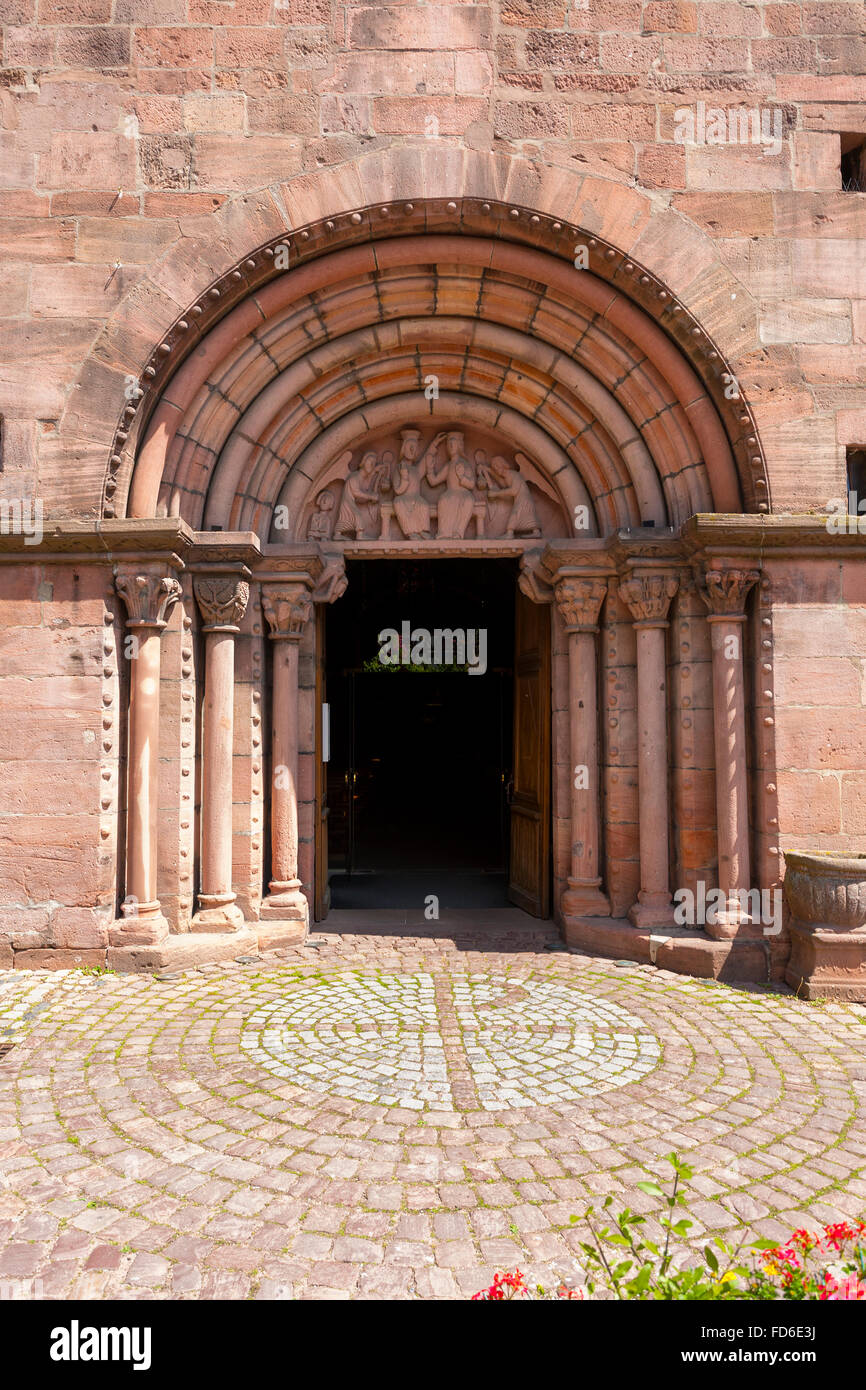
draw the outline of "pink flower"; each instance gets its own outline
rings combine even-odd
[[[818,1295],[820,1300],[827,1301],[860,1300],[866,1299],[866,1285],[855,1273],[838,1280],[831,1274],[825,1271],[822,1284],[818,1285]]]

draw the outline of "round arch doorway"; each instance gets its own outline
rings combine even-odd
[[[706,609],[721,628],[741,622],[758,570],[697,525],[704,515],[768,511],[769,486],[753,420],[719,348],[664,284],[605,240],[537,212],[470,200],[407,204],[399,221],[382,209],[312,224],[251,254],[191,307],[144,367],[142,398],[124,407],[105,479],[103,516],[128,547],[154,556],[117,565],[117,583],[132,624],[165,621],[158,604],[181,599],[183,566],[192,572],[186,623],[205,637],[205,658],[194,681],[203,691],[201,810],[179,809],[201,910],[189,919],[192,892],[174,871],[176,931],[234,931],[243,922],[306,922],[325,856],[315,856],[317,802],[304,779],[319,746],[318,712],[299,681],[300,662],[322,638],[325,606],[341,598],[346,565],[361,559],[521,558],[520,592],[550,642],[552,719],[532,718],[551,738],[553,909],[567,931],[610,935],[600,916],[648,930],[671,922],[671,883],[705,872],[718,831],[710,816],[699,837],[683,835],[671,811],[685,796],[719,804],[718,853],[731,894],[750,879],[743,659],[702,698],[723,738],[733,719],[732,767],[713,767],[707,718],[680,752],[670,747],[670,728],[692,728],[694,696],[681,681],[666,690],[665,671],[675,665],[705,681],[713,656]],[[152,821],[136,811],[127,825],[127,862],[137,867],[131,897],[148,903],[156,937],[167,930],[154,887],[160,858]],[[426,502],[394,486],[395,472],[411,434],[445,440]],[[486,495],[460,496],[445,455],[478,478],[495,460],[501,464]],[[233,756],[249,765],[248,793],[234,822],[225,790]],[[253,711],[231,730],[232,679],[248,686],[238,708]],[[390,451],[391,494],[372,485]],[[132,671],[130,709],[148,693]],[[574,262],[575,243],[587,247],[586,269]],[[262,676],[269,666],[281,674],[270,689]],[[155,736],[159,709],[146,709]]]

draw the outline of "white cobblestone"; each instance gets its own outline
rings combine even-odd
[[[247,1055],[275,1075],[315,1091],[384,1104],[452,1111],[455,1103],[438,1024],[433,978],[420,972],[414,975],[346,976],[294,992],[285,1000],[263,1006],[247,1019],[240,1042]],[[504,976],[475,976],[452,984],[452,999],[458,1024],[465,1033],[463,1052],[482,1109],[564,1103],[628,1084],[650,1073],[661,1058],[660,1044],[645,1031],[645,1022],[609,1000],[601,1000],[565,984],[528,980],[516,986]]]

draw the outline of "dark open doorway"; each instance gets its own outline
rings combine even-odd
[[[432,895],[441,909],[506,907],[509,842],[508,796],[513,744],[515,562],[507,560],[376,561],[348,561],[349,589],[327,614],[326,696],[330,711],[330,757],[327,767],[329,889],[332,909],[422,908]]]

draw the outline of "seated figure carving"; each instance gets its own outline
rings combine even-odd
[[[535,496],[528,480],[536,473],[533,461],[519,451],[512,459],[490,454],[485,447],[467,449],[464,431],[457,429],[437,431],[424,448],[422,429],[410,424],[399,431],[399,450],[366,448],[355,466],[353,450],[344,450],[327,470],[332,483],[342,487],[340,494],[326,487],[317,494],[314,508],[307,525],[307,539],[323,542],[337,541],[458,539],[531,538],[543,534]],[[394,536],[394,521],[400,529]]]
[[[382,466],[375,452],[369,450],[362,457],[358,468],[349,472],[344,485],[334,538],[359,540],[378,535],[379,517],[379,492],[383,482]],[[343,456],[348,463],[351,459],[351,451]]]
[[[438,434],[431,447],[437,450],[428,464],[427,477],[432,486],[436,486],[444,480],[446,487],[438,502],[438,538],[463,539],[474,511],[476,479],[474,466],[464,454],[464,434],[460,431],[449,431],[446,435]],[[443,437],[446,442],[446,456],[440,465],[434,462]]]
[[[311,517],[308,526],[308,539],[320,541],[330,540],[335,520],[334,510],[335,506],[335,495],[326,488],[316,497],[316,510]]]
[[[421,484],[427,475],[428,469],[443,436],[437,435],[419,460],[420,430],[413,428],[407,428],[401,431],[401,448],[393,480],[394,510],[403,535],[409,540],[428,539],[432,536],[431,505],[421,492]]]

